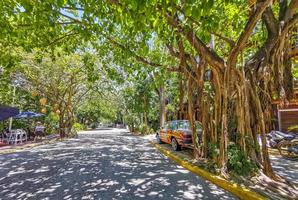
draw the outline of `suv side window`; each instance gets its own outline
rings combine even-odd
[[[177,130],[178,128],[178,122],[177,121],[173,121],[172,124],[172,130]]]
[[[172,126],[171,127],[171,122],[167,122],[165,125],[165,130],[171,130]]]
[[[168,128],[168,122],[167,121],[164,125],[164,128],[162,129],[167,130]]]

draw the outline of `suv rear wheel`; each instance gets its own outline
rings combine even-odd
[[[171,143],[172,147],[174,151],[177,151],[181,150],[181,146],[180,146],[175,138],[172,138]]]

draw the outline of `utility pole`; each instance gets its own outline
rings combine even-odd
[[[12,106],[15,106],[16,102],[15,104],[16,98],[16,87],[21,86],[24,81],[24,79],[22,79],[21,75],[17,73],[13,74],[11,78],[12,78],[12,84],[11,84],[13,87],[12,103]],[[13,121],[12,116],[9,120],[9,131],[11,131],[12,127],[12,123]]]
[[[16,86],[17,85],[13,84],[13,92],[12,103],[13,107],[15,104],[15,100],[16,90]],[[12,125],[12,116],[9,120],[9,131],[11,131]]]

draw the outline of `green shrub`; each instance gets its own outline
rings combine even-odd
[[[206,165],[206,169],[211,172],[215,174],[218,174],[217,170],[218,168],[217,164],[215,160],[209,160],[209,158]]]
[[[211,143],[209,143],[208,146],[208,157],[214,159],[217,157],[218,157],[219,153],[219,149],[217,144]]]
[[[127,115],[124,118],[126,125],[128,125],[130,131],[133,132],[137,132],[139,131],[139,127],[140,121],[138,117],[136,116],[138,115],[135,115],[131,113]]]
[[[82,124],[78,123],[74,123],[73,128],[75,131],[80,131],[85,129],[85,126]]]
[[[229,170],[231,170],[235,172],[236,174],[246,176],[250,175],[251,173],[256,171],[257,169],[257,167],[255,163],[242,151],[240,149],[237,145],[233,144],[229,146],[228,151],[228,164]]]
[[[146,135],[154,132],[154,130],[147,125],[146,124],[142,124],[139,126],[139,130],[141,133],[142,134]]]
[[[213,143],[209,143],[208,146],[208,158],[212,158],[210,159],[208,159],[207,166],[206,166],[209,171],[215,173],[217,173],[216,170],[218,166],[217,167],[217,163],[216,161],[219,154],[219,149],[217,144]]]
[[[59,122],[59,118],[58,114],[54,113],[55,112],[51,112],[45,117],[45,121],[46,131],[47,134],[55,134],[59,131],[57,129]]]
[[[96,129],[97,125],[94,123],[91,124],[91,129]]]

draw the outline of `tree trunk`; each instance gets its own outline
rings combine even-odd
[[[222,100],[223,104],[222,111],[221,129],[220,136],[220,148],[219,161],[219,165],[221,169],[221,174],[226,177],[227,175],[227,163],[228,159],[227,155],[228,139],[228,113],[229,96],[230,92],[230,78],[231,72],[230,67],[231,66],[227,65],[225,70],[223,82],[224,86],[222,89]]]
[[[193,97],[193,82],[191,77],[189,77],[188,82],[188,87],[187,91],[188,99],[188,111],[190,126],[192,133],[192,139],[194,147],[193,152],[195,159],[199,159],[200,157],[200,150],[198,145],[198,141],[196,129],[195,118],[194,114]]]
[[[66,135],[65,130],[65,126],[63,118],[62,117],[62,121],[60,118],[59,123],[59,134],[61,139],[65,137]]]
[[[180,74],[179,87],[179,114],[178,119],[181,120],[183,119],[184,109],[184,94],[183,81],[182,76],[183,78],[183,74]]]
[[[164,127],[164,126],[166,119],[166,108],[165,91],[163,86],[162,85],[159,89],[159,106],[160,122],[160,127]]]

